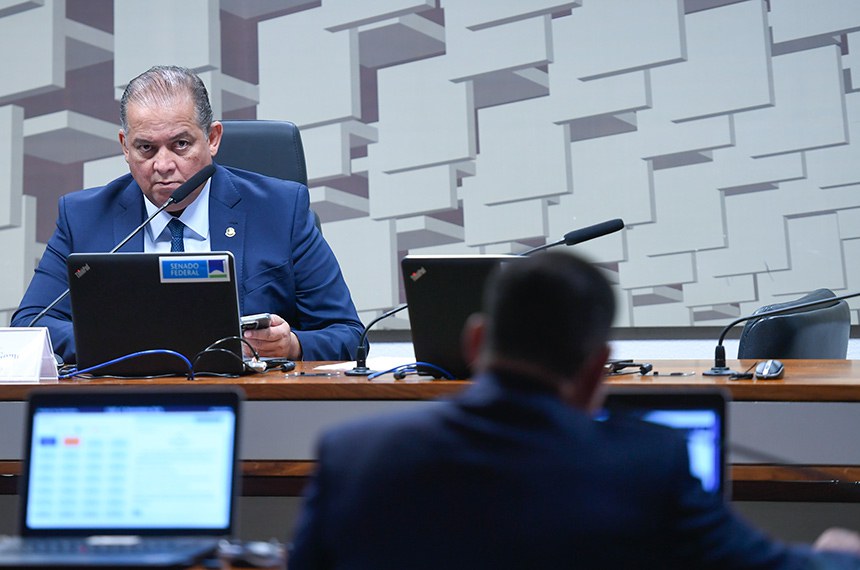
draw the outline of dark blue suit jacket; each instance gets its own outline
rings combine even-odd
[[[602,568],[755,569],[804,568],[813,560],[847,568],[858,568],[858,560],[843,554],[814,554],[806,547],[789,548],[772,541],[737,518],[720,498],[706,494],[689,472],[686,444],[678,434],[666,428],[623,419],[598,422],[568,407],[550,393],[508,386],[495,376],[483,376],[454,402],[428,403],[426,409],[356,422],[326,433],[319,447],[319,467],[308,489],[289,560],[290,570],[329,568],[372,569],[505,569]]]
[[[309,192],[304,185],[219,166],[211,180],[209,209],[211,250],[232,252],[236,263],[241,314],[274,312],[289,322],[301,342],[304,360],[351,360],[364,327],[358,317],[335,256],[315,226],[309,206]],[[66,257],[73,252],[108,252],[146,219],[143,193],[129,173],[104,186],[69,194],[60,198],[57,226],[12,322],[12,326],[26,326],[34,316],[67,288]],[[70,306],[67,298],[37,324],[49,327],[54,350],[68,361],[73,361],[75,352]],[[143,251],[143,235],[141,231],[119,251]],[[226,235],[228,226],[236,230],[233,238]]]

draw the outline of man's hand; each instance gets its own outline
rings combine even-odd
[[[269,328],[244,331],[243,336],[257,351],[261,357],[284,357],[294,360],[300,360],[302,356],[302,348],[297,336],[293,333],[289,324],[277,314],[272,314]]]
[[[834,550],[852,553],[856,555],[860,555],[860,534],[849,529],[834,527],[826,530],[819,537],[814,544],[814,548],[818,550]]]

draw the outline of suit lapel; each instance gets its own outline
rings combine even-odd
[[[241,289],[243,285],[245,276],[244,256],[245,242],[246,214],[239,206],[241,202],[241,196],[230,179],[228,172],[223,167],[218,167],[216,173],[212,178],[210,189],[210,203],[209,207],[210,227],[210,242],[212,251],[230,251],[234,255],[236,271],[236,277],[240,290],[240,312],[243,312],[243,296]]]
[[[113,217],[113,243],[109,245],[108,249],[112,249],[124,239],[145,220],[145,211],[142,191],[136,182],[132,181],[121,193]],[[127,252],[142,252],[144,248],[143,232],[147,229],[143,229],[134,236],[120,251]]]

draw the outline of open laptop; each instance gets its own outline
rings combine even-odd
[[[208,353],[194,362],[195,356],[217,340],[240,335],[238,293],[234,260],[230,252],[198,253],[75,253],[68,256],[67,264],[78,371],[145,350],[166,349],[178,352],[193,362],[195,371],[234,375],[243,373],[241,342],[237,339],[223,342],[217,348],[232,352],[235,357],[222,351]],[[98,368],[92,374],[133,377],[186,374],[188,365],[175,355],[159,353],[138,356]]]
[[[402,259],[401,266],[416,361],[432,364],[450,373],[452,377],[460,379],[470,378],[471,371],[462,354],[461,335],[465,322],[470,315],[481,310],[485,282],[494,269],[501,264],[521,259],[518,255],[408,255]],[[419,366],[419,371],[433,373],[433,369],[423,369]]]
[[[122,387],[108,388],[49,389],[32,391],[28,401],[20,491],[19,536],[0,541],[0,567],[67,567],[160,568],[192,564],[215,551],[221,538],[233,536],[238,484],[238,438],[241,392],[234,387]]]
[[[655,389],[639,391],[620,390],[614,391],[610,388],[604,403],[603,410],[597,415],[600,420],[616,414],[625,414],[645,421],[667,426],[682,431],[687,442],[691,473],[701,481],[704,490],[730,498],[730,485],[726,458],[729,444],[728,431],[727,404],[729,397],[725,390],[706,388],[687,390],[669,390]]]

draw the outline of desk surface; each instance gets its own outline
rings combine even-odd
[[[860,402],[860,361],[844,360],[785,360],[785,377],[779,380],[730,380],[726,377],[703,376],[702,372],[712,367],[712,360],[655,360],[650,362],[661,375],[626,374],[607,378],[607,385],[619,388],[689,388],[720,386],[728,390],[735,401],[838,402]],[[300,375],[310,373],[323,362],[299,362],[293,376],[279,371],[228,379],[201,376],[194,381],[195,385],[220,384],[236,384],[244,390],[249,400],[426,400],[459,392],[468,383],[463,381],[421,380],[410,377],[404,380],[394,380],[390,374],[371,381],[364,377],[353,377],[340,374],[329,376]],[[64,380],[52,386],[130,385],[157,385],[190,384],[183,376],[157,379],[113,379],[109,378]],[[22,401],[35,384],[0,384],[0,401]],[[734,370],[745,370],[755,363],[751,360],[727,362]],[[690,376],[668,376],[668,372],[695,372]]]
[[[860,414],[853,409],[860,401],[860,361],[836,360],[785,360],[785,378],[778,380],[735,380],[701,375],[712,366],[712,360],[649,360],[660,376],[629,374],[608,378],[607,384],[615,389],[695,388],[720,386],[728,390],[740,408],[733,419],[737,436],[752,437],[751,444],[765,450],[778,450],[776,438],[786,439],[786,453],[798,446],[805,437],[814,452],[824,442],[852,459],[806,461],[802,458],[784,461],[732,466],[735,499],[859,501],[856,482],[860,482],[860,461],[855,459],[855,435],[860,427]],[[194,385],[233,384],[240,386],[255,407],[250,422],[273,421],[277,423],[259,426],[256,439],[268,441],[264,434],[282,434],[273,444],[294,436],[312,441],[325,422],[316,417],[322,408],[333,414],[332,421],[344,414],[341,409],[358,407],[369,413],[378,413],[381,407],[420,405],[422,401],[453,394],[469,384],[465,381],[394,380],[390,374],[369,382],[366,377],[309,375],[320,362],[305,362],[298,364],[296,371],[307,375],[287,376],[281,371],[230,379],[202,377],[194,381]],[[298,495],[315,465],[307,453],[282,453],[274,457],[246,457],[243,466],[245,495]],[[0,384],[0,406],[4,406],[7,436],[19,442],[24,399],[36,384]],[[44,386],[151,385],[189,385],[183,376],[151,380],[113,379],[70,380]],[[20,465],[13,453],[0,459],[0,494],[15,493]],[[762,406],[778,407],[776,418],[784,418],[778,437],[764,431],[756,423],[743,429],[744,417],[770,423],[760,414]],[[734,360],[727,363],[736,370],[746,370],[755,362]],[[840,443],[815,431],[840,432],[846,440]],[[668,376],[672,372],[695,372],[690,376]],[[808,469],[806,463],[814,463],[814,469]],[[800,416],[809,407],[809,416]]]

